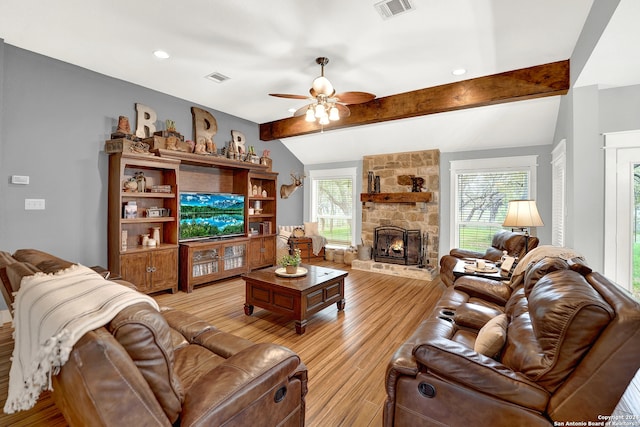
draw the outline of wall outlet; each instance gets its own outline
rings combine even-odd
[[[44,210],[45,208],[45,199],[25,199],[25,210]]]

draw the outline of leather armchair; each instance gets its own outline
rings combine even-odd
[[[85,334],[73,348],[70,358],[53,379],[53,398],[70,426],[156,425],[205,426],[219,425],[240,426],[250,425],[263,426],[279,425],[300,427],[304,425],[307,384],[307,370],[297,355],[285,347],[268,343],[256,343],[221,331],[202,320],[185,312],[169,309],[159,313],[146,304],[139,304],[124,309],[108,325]]]
[[[528,268],[522,281],[513,288],[504,283],[465,277],[446,289],[436,308],[395,352],[387,368],[386,384],[387,398],[384,409],[384,426],[446,425],[537,426],[565,425],[569,422],[598,422],[601,416],[610,415],[640,366],[640,305],[613,283],[579,263],[573,264],[558,258],[544,258]],[[488,320],[504,316],[503,342],[494,354],[488,355],[476,350]]]
[[[307,391],[307,368],[296,353],[279,345],[268,343],[256,343],[220,330],[194,315],[169,308],[158,311],[145,302],[125,307],[107,324],[83,335],[73,347],[68,360],[52,378],[53,399],[70,426],[218,426],[267,426],[299,427],[305,424],[305,398]],[[0,278],[7,305],[11,306],[14,292],[19,291],[22,277],[41,271],[50,274],[73,264],[38,250],[19,250],[14,253],[0,252]],[[116,281],[124,286],[134,286],[124,281]]]
[[[493,236],[491,246],[484,253],[460,248],[451,249],[449,254],[443,256],[440,260],[440,273],[442,281],[448,286],[452,285],[455,279],[453,275],[453,269],[459,259],[466,258],[470,258],[485,259],[491,261],[499,261],[506,249],[508,255],[517,258],[522,258],[525,254],[525,243],[526,239],[524,235],[506,230],[500,230]],[[534,236],[530,236],[528,240],[528,250],[530,251],[538,246],[539,242],[538,238]]]

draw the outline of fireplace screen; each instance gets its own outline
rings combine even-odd
[[[381,226],[374,229],[374,260],[378,262],[383,262],[408,265],[416,265],[420,263],[422,246],[420,230],[407,230],[403,228],[394,226]]]

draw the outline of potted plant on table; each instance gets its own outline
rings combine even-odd
[[[299,265],[301,264],[301,253],[300,249],[294,249],[293,253],[285,255],[278,261],[278,264],[285,268],[287,274],[295,274]]]

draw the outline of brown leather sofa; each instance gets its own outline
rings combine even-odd
[[[307,369],[297,355],[285,347],[273,344],[253,342],[221,331],[202,320],[185,312],[166,308],[159,312],[145,302],[126,307],[108,324],[84,335],[75,345],[68,360],[53,378],[53,398],[70,426],[219,426],[303,426],[305,421],[305,397],[307,390]],[[50,273],[69,266],[69,262],[37,250],[20,250],[15,253],[0,252],[0,276],[3,282],[2,290],[9,307],[13,299],[12,292],[18,291],[21,277],[39,271]]]
[[[440,258],[440,271],[441,279],[447,286],[451,286],[455,279],[453,274],[453,270],[459,259],[467,258],[485,259],[491,261],[499,261],[503,255],[503,251],[506,250],[508,255],[520,259],[525,255],[525,243],[526,239],[523,234],[500,229],[493,237],[491,246],[484,253],[475,251],[458,248],[451,249],[450,253]],[[537,247],[539,243],[539,238],[530,235],[528,242],[528,247],[529,251]]]
[[[461,277],[445,291],[437,306],[395,353],[388,366],[386,380],[387,397],[384,409],[384,426],[448,425],[514,426],[585,425],[589,422],[602,422],[602,416],[610,415],[640,366],[640,304],[613,283],[581,263],[555,258],[544,258],[526,268],[525,274],[508,283],[472,277]]]

